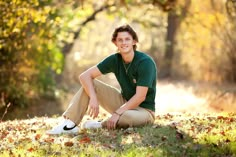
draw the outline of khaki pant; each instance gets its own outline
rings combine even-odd
[[[98,80],[94,80],[94,86],[97,96],[98,102],[99,100],[99,105],[103,107],[106,111],[112,114],[114,112],[127,101],[122,97],[122,96],[119,90]],[[154,122],[154,116],[151,111],[145,109],[141,107],[137,107],[137,108],[130,110],[125,111],[120,117],[120,118],[117,123],[117,127],[120,127],[125,128],[130,127],[141,126],[146,124],[150,124]],[[80,88],[80,89],[74,96],[70,103],[68,108],[67,109],[63,114],[63,116],[67,117],[78,125],[81,121],[86,112],[88,107],[89,97],[86,93],[83,88]],[[103,127],[106,127],[106,121],[102,122]]]

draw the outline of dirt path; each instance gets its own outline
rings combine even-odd
[[[224,112],[236,112],[236,85],[228,85],[220,86],[212,85],[205,83],[197,83],[182,81],[183,82],[171,81],[161,81],[157,86],[157,91],[156,104],[157,114],[165,114],[169,112],[189,112],[193,113]]]

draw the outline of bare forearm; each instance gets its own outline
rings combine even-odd
[[[135,94],[132,98],[123,105],[117,110],[116,109],[116,113],[121,114],[127,110],[133,109],[139,106],[145,99],[145,97],[142,97]]]
[[[148,87],[141,86],[137,86],[136,89],[136,94],[128,101],[117,110],[116,109],[116,113],[121,114],[127,110],[133,109],[137,107],[146,99],[146,95],[148,90]]]
[[[80,78],[80,82],[85,91],[91,99],[92,96],[93,97],[95,97],[96,96],[93,84],[93,78],[92,78],[87,74],[82,74],[81,76],[80,74],[79,80]]]
[[[81,84],[85,91],[88,95],[90,97],[88,105],[88,113],[91,117],[96,118],[98,115],[99,111],[99,107],[95,91],[93,81],[93,79],[100,75],[101,75],[101,73],[97,67],[95,66],[93,67],[92,67],[80,75],[79,77]]]
[[[93,79],[94,79],[99,76],[101,75],[101,74],[97,67],[95,66],[91,68],[86,71],[79,76],[79,78],[80,82],[83,87],[85,91],[91,99],[92,98],[96,98],[96,95],[95,90],[93,84]]]

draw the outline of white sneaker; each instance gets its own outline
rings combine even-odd
[[[102,128],[102,122],[100,122],[93,120],[89,120],[87,121],[83,124],[83,128],[88,129],[93,129]]]
[[[65,120],[61,123],[58,125],[54,127],[50,130],[46,131],[47,134],[54,135],[65,133],[68,134],[74,134],[78,133],[79,129],[75,123],[68,119]]]

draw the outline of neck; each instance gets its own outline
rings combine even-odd
[[[134,53],[136,52],[132,51],[131,53],[123,54],[121,54],[122,58],[125,63],[129,63],[132,62],[132,61],[134,57]]]

